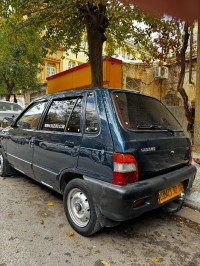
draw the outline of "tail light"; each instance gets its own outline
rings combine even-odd
[[[123,185],[131,183],[138,181],[139,176],[138,172],[138,168],[137,163],[134,156],[132,154],[128,154],[114,153],[113,155],[114,167],[113,182],[111,183],[118,185]]]

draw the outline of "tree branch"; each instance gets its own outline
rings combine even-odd
[[[189,108],[188,99],[188,97],[184,88],[183,87],[185,75],[185,62],[186,52],[188,44],[189,36],[189,28],[188,24],[185,23],[184,28],[185,35],[184,36],[183,44],[181,50],[181,69],[178,82],[177,89],[177,90],[181,95],[183,99],[184,103],[185,115],[187,119],[190,126],[190,131],[192,128],[194,123],[194,119],[192,116],[192,114]]]

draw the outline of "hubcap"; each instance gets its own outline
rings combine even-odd
[[[90,208],[88,200],[86,196],[80,189],[76,188],[73,188],[68,194],[67,201],[67,205],[70,216],[72,220],[76,225],[80,227],[84,227],[89,223],[90,217]]]
[[[0,176],[2,174],[3,170],[3,157],[4,156],[0,155]]]

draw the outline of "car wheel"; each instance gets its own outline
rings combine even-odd
[[[8,163],[3,153],[4,152],[0,152],[0,176],[4,177],[7,176],[7,170],[6,172],[8,165],[7,166]]]
[[[81,179],[74,179],[68,183],[65,189],[63,197],[64,207],[65,213],[68,220],[73,229],[83,236],[88,236],[93,234],[101,229],[101,226],[98,220],[92,198],[87,188],[85,181]]]
[[[8,161],[3,152],[4,151],[0,151],[0,176],[3,177],[8,176],[14,174],[16,174],[15,168],[14,170],[9,164]]]

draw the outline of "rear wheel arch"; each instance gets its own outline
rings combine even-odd
[[[62,172],[59,179],[59,186],[60,190],[62,193],[63,195],[65,188],[70,181],[77,178],[79,179],[83,179],[83,175],[77,173],[71,172],[67,170],[66,170]]]

